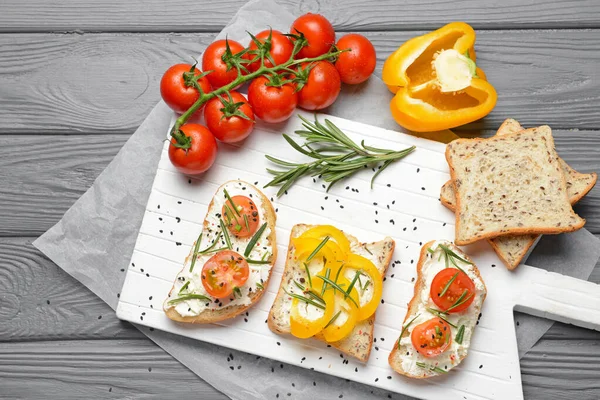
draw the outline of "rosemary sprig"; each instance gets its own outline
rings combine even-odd
[[[416,365],[421,368],[426,369],[430,370],[429,371],[441,373],[447,373],[447,371],[436,366],[430,366],[424,363],[420,362],[416,362]]]
[[[456,272],[451,278],[445,286],[442,291],[439,295],[440,298],[444,296],[448,290],[450,286],[458,276],[459,272]]]
[[[458,344],[462,344],[465,330],[465,326],[464,324],[460,326],[460,327],[455,338],[455,340]]]
[[[203,250],[199,250],[199,248],[202,236],[202,232],[198,238],[194,247],[194,250],[190,267],[190,272],[192,272],[195,266],[196,260],[199,255],[204,255],[223,250],[227,248],[214,249],[218,241],[218,235],[215,239],[210,246]]]
[[[284,289],[284,292],[289,296],[293,298],[295,298],[308,304],[310,304],[320,309],[324,310],[325,306],[316,302],[313,300],[304,296],[299,295],[294,293],[291,293]]]
[[[330,238],[329,236],[326,236],[322,241],[313,251],[307,258],[306,261],[309,262],[313,259],[316,254],[320,251]]]
[[[201,300],[212,300],[206,296],[198,294],[189,294],[177,298],[170,301],[167,303],[170,305],[176,304],[184,301],[196,299]]]
[[[301,146],[288,135],[284,134],[284,138],[293,149],[315,160],[304,163],[293,163],[266,155],[266,159],[279,166],[282,170],[267,170],[276,177],[264,186],[281,186],[276,196],[281,196],[299,179],[304,176],[313,176],[320,175],[324,181],[329,183],[327,191],[336,183],[368,166],[380,164],[380,168],[373,176],[371,180],[371,189],[374,179],[393,162],[405,157],[415,150],[415,145],[400,151],[381,149],[365,145],[363,140],[359,146],[329,120],[325,119],[325,124],[320,123],[316,118],[313,123],[301,116],[303,129],[294,132],[306,140]]]
[[[324,331],[327,327],[328,327],[335,322],[335,321],[339,316],[340,315],[342,310],[339,310],[330,320],[323,328]]]
[[[340,292],[344,295],[344,298],[350,299],[354,305],[358,308],[360,308],[360,307],[354,299],[342,288],[335,282],[325,276],[317,275],[317,277],[321,279],[328,284],[334,288],[334,290],[338,290]]]
[[[229,250],[233,249],[232,248],[232,245],[230,237],[227,229],[223,220],[221,219],[219,219],[219,221],[223,236]]]
[[[427,312],[428,311],[437,317],[441,319],[447,323],[451,326],[455,328],[457,328],[457,326],[449,321],[446,317],[446,313],[442,311],[431,308],[427,308]]]
[[[267,225],[266,221],[256,232],[251,239],[248,244],[244,252],[244,257],[248,257],[252,250],[252,249],[256,244],[260,238],[267,226]]]

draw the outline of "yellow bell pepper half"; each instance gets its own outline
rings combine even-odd
[[[387,86],[396,95],[389,105],[394,119],[402,126],[415,132],[428,132],[453,128],[479,119],[490,113],[497,101],[497,94],[493,86],[486,81],[486,77],[482,70],[476,67],[474,45],[476,36],[472,27],[463,22],[453,22],[435,31],[409,40],[388,57],[384,64],[382,77]]]

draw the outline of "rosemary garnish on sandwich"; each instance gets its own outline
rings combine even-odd
[[[436,366],[428,366],[427,364],[420,362],[416,362],[416,365],[419,367],[424,369],[428,369],[429,371],[441,373],[447,373],[447,371]]]

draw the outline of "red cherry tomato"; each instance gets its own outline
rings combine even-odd
[[[254,127],[254,113],[244,96],[237,92],[231,90],[231,101],[227,95],[222,95],[227,104],[223,104],[219,98],[214,98],[208,101],[205,106],[204,115],[207,126],[217,139],[226,143],[232,143],[240,141],[246,138],[252,131]],[[242,113],[247,117],[245,118],[240,114]]]
[[[294,21],[290,29],[290,33],[298,35],[301,31],[308,42],[308,45],[302,48],[296,56],[297,59],[304,58],[313,58],[321,55],[327,53],[335,42],[335,32],[333,27],[329,21],[323,16],[319,14],[308,13],[301,16]]]
[[[249,276],[249,268],[248,264],[244,258],[236,252],[228,250],[224,250],[211,257],[203,266],[201,274],[201,281],[208,294],[217,298],[223,298],[231,295],[234,289],[243,286]]]
[[[344,52],[338,56],[335,66],[339,73],[342,82],[349,84],[357,84],[366,81],[371,75],[375,69],[376,63],[376,54],[375,49],[371,42],[364,36],[357,34],[348,34],[339,39],[337,46],[338,50],[349,49],[351,51]]]
[[[298,105],[307,110],[319,110],[327,107],[332,104],[337,98],[341,89],[341,83],[340,76],[334,65],[327,61],[319,61],[311,64],[312,68],[309,73],[307,82],[298,93]],[[302,64],[303,69],[309,68],[309,63]]]
[[[209,45],[204,52],[202,59],[202,71],[213,71],[206,76],[212,87],[216,89],[226,85],[232,82],[237,78],[238,74],[237,68],[229,60],[231,56],[241,52],[245,49],[240,43],[233,40],[227,40],[230,49],[231,55],[226,54],[227,47],[226,40],[217,40]],[[242,75],[246,74],[242,69]]]
[[[257,230],[260,222],[260,218],[257,207],[251,199],[245,196],[238,195],[231,198],[232,202],[227,200],[222,209],[222,216],[230,232],[238,238],[252,237]]]
[[[167,105],[176,112],[181,114],[187,111],[199,98],[199,92],[195,87],[187,85],[185,80],[192,81],[193,77],[201,74],[200,69],[194,68],[193,75],[190,71],[192,66],[188,64],[177,64],[170,67],[164,74],[161,80],[160,85],[161,96]],[[211,91],[211,85],[205,76],[199,79],[196,79],[203,91],[207,93]]]
[[[473,303],[475,292],[475,286],[472,280],[463,272],[454,268],[445,268],[436,274],[432,282],[430,290],[430,294],[433,301],[440,309],[449,313],[457,313],[465,310]],[[455,275],[456,276],[444,293],[444,290],[448,283],[452,280]],[[461,304],[458,306],[453,307],[459,299]],[[466,295],[462,295],[466,290]]]
[[[293,51],[293,44],[288,38],[279,31],[275,30],[266,30],[257,34],[255,37],[262,43],[266,41],[270,34],[272,35],[271,40],[271,46],[270,55],[277,66],[289,60]],[[260,60],[258,60],[246,67],[251,71],[256,71],[260,66]],[[249,46],[250,51],[258,49],[257,45],[251,39]],[[271,67],[274,65],[266,57],[264,61],[265,66]],[[252,59],[256,56],[248,53],[243,56],[247,59]]]
[[[272,86],[268,86],[269,79],[263,76],[260,76],[253,80],[248,89],[248,100],[256,116],[268,123],[277,123],[287,120],[293,114],[298,102],[298,96],[293,85],[289,83],[279,87]]]
[[[415,326],[411,334],[411,341],[416,351],[425,357],[434,357],[444,352],[451,345],[452,337],[450,326],[446,322],[439,318],[434,318]]]
[[[217,143],[213,135],[205,126],[197,124],[184,124],[179,130],[183,132],[182,141],[190,140],[191,147],[186,150],[175,146],[178,142],[176,138],[171,138],[171,144],[168,151],[169,157],[173,165],[181,172],[188,175],[196,175],[204,172],[210,168],[216,159],[217,151]]]

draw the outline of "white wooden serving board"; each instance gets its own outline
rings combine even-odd
[[[275,198],[276,187],[263,190],[273,201],[277,214],[278,259],[265,295],[247,314],[216,325],[179,324],[167,318],[161,307],[199,232],[209,203],[218,186],[231,179],[242,179],[260,188],[271,179],[265,168],[274,166],[263,157],[268,154],[292,161],[300,161],[306,158],[292,149],[281,136],[282,132],[291,134],[300,127],[300,119],[293,117],[282,125],[268,125],[258,122],[253,133],[243,144],[236,146],[219,144],[219,154],[215,165],[199,179],[192,179],[179,174],[170,163],[165,145],[117,308],[117,316],[121,319],[326,373],[388,390],[426,399],[501,399],[523,399],[520,371],[513,317],[513,309],[593,329],[600,330],[600,286],[528,266],[521,266],[514,272],[507,271],[486,242],[464,248],[477,264],[489,290],[479,324],[475,330],[469,354],[463,363],[445,376],[427,380],[409,379],[394,373],[387,362],[389,352],[396,343],[412,293],[421,244],[434,239],[454,239],[454,214],[442,206],[438,200],[440,187],[450,178],[442,144],[334,117],[319,115],[320,119],[328,118],[358,143],[362,138],[371,146],[400,149],[414,144],[417,148],[414,153],[392,165],[377,178],[373,190],[369,185],[372,170],[365,170],[325,192],[324,182],[307,177],[294,185],[286,196]],[[388,235],[396,239],[396,250],[384,284],[383,301],[377,310],[373,349],[368,363],[364,364],[351,358],[341,357],[338,351],[320,342],[279,336],[270,331],[265,322],[280,282],[291,228],[295,223],[332,224],[364,241],[376,241]],[[302,113],[310,120],[313,115]]]

